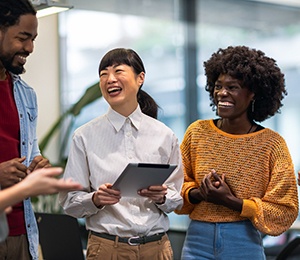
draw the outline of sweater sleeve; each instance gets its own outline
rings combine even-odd
[[[169,163],[172,164],[177,164],[178,166],[172,174],[167,180],[165,184],[167,185],[168,189],[166,197],[166,201],[164,204],[158,205],[157,203],[157,207],[166,213],[170,213],[176,209],[180,209],[182,207],[183,201],[181,196],[180,195],[181,190],[183,182],[183,171],[182,167],[181,156],[177,138],[173,133],[172,150],[172,154],[171,152]]]
[[[294,222],[298,215],[298,197],[296,181],[296,177],[294,171],[293,163],[286,144],[284,140],[280,139],[274,146],[274,148],[270,154],[270,180],[265,193],[262,198],[253,197],[243,200],[243,206],[241,216],[249,218],[257,229],[266,234],[276,236],[286,231]]]
[[[181,149],[182,161],[184,172],[184,181],[181,193],[184,203],[183,202],[183,207],[179,210],[175,210],[175,213],[180,214],[190,214],[193,210],[195,205],[190,202],[189,199],[189,195],[188,197],[189,191],[193,188],[197,188],[200,186],[196,183],[192,168],[192,162],[190,154],[190,145],[192,132],[190,126],[187,130],[183,140],[180,147]]]

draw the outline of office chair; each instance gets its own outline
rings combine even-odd
[[[300,237],[299,235],[298,237],[296,237],[287,244],[278,255],[276,258],[276,260],[280,260],[295,259],[300,259]],[[299,248],[297,248],[298,246]]]
[[[39,230],[39,240],[42,253],[43,259],[48,260],[85,260],[84,256],[82,243],[80,234],[79,225],[77,219],[67,215],[63,214],[34,213],[36,218]]]

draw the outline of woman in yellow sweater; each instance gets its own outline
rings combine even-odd
[[[282,104],[282,100],[286,93],[284,76],[278,67],[274,59],[268,57],[261,51],[242,46],[231,47],[220,49],[204,64],[207,79],[206,88],[210,95],[211,105],[218,115],[218,119],[204,120],[197,120],[188,127],[181,145],[181,149],[185,171],[185,179],[182,191],[184,205],[178,214],[189,214],[191,219],[182,253],[182,259],[266,259],[262,243],[261,233],[277,236],[287,230],[295,220],[298,214],[298,198],[295,172],[291,157],[285,141],[279,134],[258,124],[278,112]]]

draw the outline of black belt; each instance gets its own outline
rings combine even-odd
[[[142,236],[124,237],[119,237],[117,236],[104,233],[100,233],[92,231],[90,231],[92,235],[107,239],[114,241],[118,238],[118,241],[123,243],[127,243],[134,246],[136,245],[145,244],[149,242],[152,242],[160,240],[166,234],[165,232],[154,234],[156,235],[148,236]]]

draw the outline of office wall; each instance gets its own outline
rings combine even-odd
[[[57,15],[53,15],[42,18],[39,18],[38,36],[35,42],[34,52],[30,55],[25,66],[27,72],[22,77],[27,83],[35,89],[38,99],[39,112],[37,134],[39,139],[41,139],[59,116],[60,109],[59,88],[59,60],[58,19]],[[44,154],[47,157],[55,163],[57,151],[56,153],[58,139],[56,138],[47,149]]]

